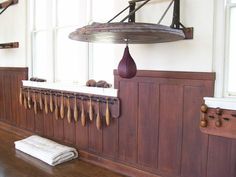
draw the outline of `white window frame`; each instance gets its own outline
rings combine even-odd
[[[53,3],[54,3],[51,8],[52,8],[54,12],[53,17],[53,26],[51,29],[47,28],[48,29],[43,29],[35,30],[35,23],[35,19],[33,20],[34,24],[31,24],[30,15],[30,9],[33,2],[34,6],[36,4],[34,2],[37,0],[30,0],[28,1],[27,2],[27,11],[26,9],[27,23],[26,21],[27,26],[26,31],[27,37],[26,41],[27,41],[26,51],[27,55],[27,65],[29,68],[29,77],[32,77],[34,72],[34,57],[33,53],[35,49],[34,48],[34,34],[41,31],[48,31],[52,33],[52,38],[53,47],[52,51],[53,59],[52,57],[53,66],[52,71],[53,69],[53,82],[57,81],[56,80],[56,61],[57,55],[56,57],[57,45],[57,41],[56,36],[59,29],[65,29],[69,27],[73,27],[75,29],[79,27],[75,24],[73,25],[69,25],[59,26],[58,23],[58,14],[57,9],[58,5],[57,0],[54,0]],[[87,62],[88,67],[86,75],[87,75],[87,79],[91,77],[93,75],[92,54],[92,48],[89,43],[88,45],[88,49]],[[87,0],[87,17],[86,21],[90,23],[92,15],[91,12],[91,1],[93,0]],[[36,18],[34,14],[34,18]]]
[[[230,34],[230,22],[231,18],[230,13],[231,8],[236,8],[236,3],[233,3],[229,0],[227,0],[226,3],[226,26],[225,24],[226,30],[225,47],[225,73],[224,90],[224,97],[229,97],[236,98],[236,93],[233,93],[229,92],[228,88],[229,84],[229,56]]]
[[[229,11],[229,4],[230,0],[215,0],[214,3],[214,16],[213,37],[213,60],[212,67],[214,72],[216,72],[215,91],[214,97],[219,98],[236,98],[236,96],[230,95],[228,92],[228,84],[229,60],[228,56],[229,48],[228,50],[229,44],[229,24],[230,20]]]

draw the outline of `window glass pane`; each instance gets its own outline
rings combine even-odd
[[[57,31],[57,35],[56,64],[56,81],[71,82],[77,82],[83,85],[85,85],[86,82],[88,77],[87,78],[88,72],[88,56],[87,43],[84,43],[72,40],[68,38],[69,33],[73,31],[75,29],[71,28],[65,28]]]
[[[81,26],[86,24],[86,4],[87,2],[83,0],[57,0],[58,3],[57,8],[58,6],[57,12],[58,16],[57,18],[58,26],[75,25]]]
[[[51,0],[35,0],[35,5],[34,3],[35,11],[35,30],[42,29],[46,29],[50,27],[51,27],[52,21],[52,5],[53,1]]]
[[[53,81],[53,65],[52,46],[52,36],[50,32],[43,31],[45,32],[38,32],[33,34],[33,39],[34,43],[33,48],[33,76],[35,77],[44,78],[48,80],[46,81]]]
[[[229,44],[229,87],[228,85],[229,92],[233,92],[236,93],[236,79],[235,81],[236,75],[236,52],[235,48],[236,44],[236,8],[232,8],[230,14],[231,15],[230,22],[230,27]]]
[[[116,56],[114,50],[114,45],[110,44],[93,44],[93,79],[97,80],[95,81],[101,80],[105,80],[113,85],[114,80],[113,71],[116,67],[114,65],[115,60],[117,60]],[[120,57],[118,60],[121,59],[123,54],[122,53]]]

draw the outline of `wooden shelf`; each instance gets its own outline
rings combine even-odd
[[[18,3],[18,0],[8,0],[6,1],[5,1],[1,3],[0,4],[0,9],[2,9],[6,8],[10,5],[13,5]]]
[[[9,43],[4,43],[0,44],[0,49],[6,49],[15,48],[19,48],[19,42],[13,42]]]

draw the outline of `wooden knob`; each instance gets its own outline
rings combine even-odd
[[[207,105],[206,104],[202,104],[201,107],[201,112],[206,113],[208,109]]]
[[[222,110],[220,108],[216,108],[216,113],[217,115],[221,115],[222,114]]]
[[[217,120],[215,123],[216,128],[217,127],[221,127],[222,125],[222,121],[221,120]]]
[[[200,122],[200,126],[204,128],[207,127],[208,124],[206,120],[201,120]]]

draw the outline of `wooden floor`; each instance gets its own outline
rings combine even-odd
[[[23,153],[14,149],[14,141],[21,139],[19,136],[1,129],[0,130],[0,177],[125,177],[122,175],[120,175],[107,170],[88,163],[82,161],[77,159],[57,166],[56,167],[52,167]]]

